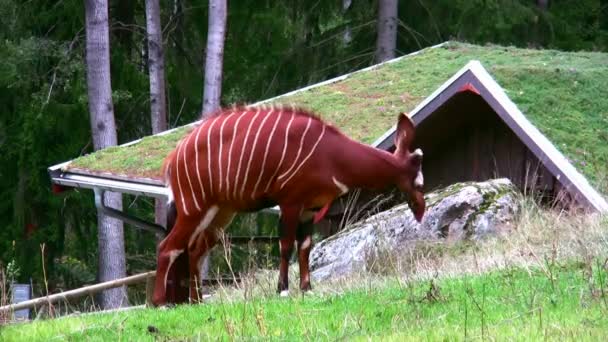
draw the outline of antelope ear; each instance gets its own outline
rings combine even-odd
[[[395,145],[398,150],[408,151],[414,139],[415,129],[414,124],[407,114],[401,112],[398,117],[398,121],[395,138]]]

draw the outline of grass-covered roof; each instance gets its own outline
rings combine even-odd
[[[605,180],[608,175],[608,54],[589,52],[566,52],[551,50],[536,50],[492,45],[482,46],[450,42],[439,47],[426,49],[421,52],[372,69],[354,73],[344,79],[275,99],[274,103],[292,103],[312,110],[357,140],[370,144],[395,124],[397,112],[411,110],[472,59],[479,60],[531,122],[556,145],[591,182],[606,192]],[[122,147],[113,147],[75,159],[66,167],[73,172],[100,173],[133,178],[159,178],[162,160],[189,128],[182,128],[165,135],[146,137],[137,143]]]

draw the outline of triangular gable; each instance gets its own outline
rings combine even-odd
[[[589,183],[585,177],[575,169],[569,161],[555,147],[523,114],[509,98],[501,87],[478,61],[471,61],[416,107],[409,115],[417,126],[457,93],[464,91],[471,91],[479,94],[536,157],[556,178],[567,192],[571,194],[576,201],[597,211],[604,213],[608,212],[608,203]],[[377,148],[388,149],[393,146],[395,126],[372,144]]]

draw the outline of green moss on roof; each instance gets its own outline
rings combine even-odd
[[[371,143],[395,124],[397,112],[411,110],[472,59],[479,60],[526,116],[544,134],[596,185],[608,175],[608,55],[603,53],[521,49],[491,45],[481,46],[451,42],[440,47],[425,49],[421,53],[365,71],[353,73],[346,79],[276,99],[275,103],[291,103],[311,109],[353,138],[366,143]],[[169,135],[144,138],[140,143],[125,147],[108,149],[74,160],[69,167],[135,177],[159,178],[161,161],[186,131],[182,129]]]
[[[169,154],[183,136],[193,128],[191,127],[181,127],[173,131],[163,135],[149,136],[145,137],[138,142],[127,146],[119,146],[109,147],[78,158],[72,161],[67,167],[71,172],[110,176],[128,178],[146,179],[154,181],[160,179],[160,170],[165,156]]]

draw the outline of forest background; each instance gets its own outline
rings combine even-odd
[[[97,220],[92,193],[88,191],[71,191],[60,196],[52,193],[47,167],[93,151],[88,105],[85,57],[85,13],[83,1],[0,0],[0,268],[5,269],[10,280],[40,285],[43,278],[48,280],[49,291],[74,288],[95,280],[97,273]],[[222,105],[254,102],[287,92],[374,64],[374,53],[376,40],[377,0],[297,0],[281,1],[243,0],[229,2],[224,59]],[[608,51],[608,0],[553,0],[549,1],[501,0],[400,0],[398,7],[397,56],[448,40],[576,51]],[[112,94],[119,144],[151,134],[145,6],[143,0],[132,1],[110,0],[110,25]],[[170,129],[199,119],[202,100],[204,61],[207,32],[208,1],[171,0],[161,2],[167,101],[167,118]],[[125,232],[127,274],[154,269],[156,240],[151,234],[126,227]],[[150,200],[125,196],[123,210],[153,219],[154,203]]]

